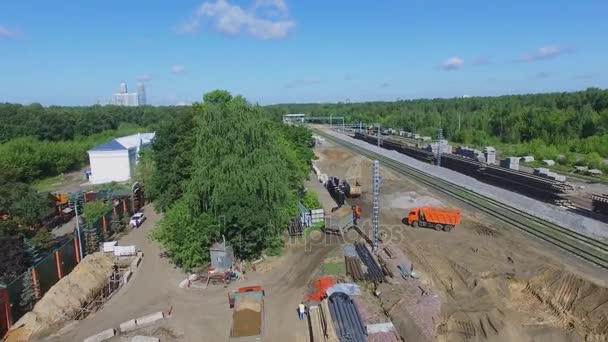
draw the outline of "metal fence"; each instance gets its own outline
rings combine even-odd
[[[86,256],[86,248],[87,236],[86,232],[87,224],[82,227],[80,237],[75,231],[73,237],[50,253],[26,272],[31,272],[33,284],[24,284],[25,272],[15,279],[4,288],[0,288],[0,336],[4,335],[10,326],[31,309],[31,305],[21,305],[24,286],[33,286],[36,299],[40,298],[63,277],[70,273],[76,266],[82,257]],[[100,241],[104,242],[104,236],[110,236],[114,233],[112,229],[112,219],[115,210],[119,220],[133,213],[133,202],[129,199],[121,199],[117,205],[100,219],[90,225],[94,228]],[[80,255],[79,246],[79,241],[83,242],[83,256]]]

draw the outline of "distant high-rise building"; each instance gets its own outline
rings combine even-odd
[[[138,104],[139,106],[143,106],[147,105],[147,101],[146,97],[145,86],[143,82],[139,82],[141,83],[138,83],[138,88],[137,92],[138,98]]]
[[[138,89],[139,93],[129,93],[126,81],[119,84],[119,92],[112,95],[112,104],[120,106],[137,106],[146,104],[146,100],[145,89],[143,83],[138,84]]]

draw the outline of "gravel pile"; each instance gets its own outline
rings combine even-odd
[[[608,225],[598,221],[576,214],[562,211],[550,205],[516,193],[484,183],[460,173],[444,168],[422,162],[394,151],[390,151],[350,137],[332,130],[329,134],[335,137],[398,161],[434,176],[439,177],[454,184],[459,185],[474,191],[479,194],[494,199],[527,213],[559,225],[563,227],[586,235],[593,238],[608,238]]]

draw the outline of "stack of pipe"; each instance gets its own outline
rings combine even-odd
[[[355,304],[347,294],[340,292],[334,292],[329,298],[329,309],[336,327],[336,332],[341,342],[342,341],[363,342],[367,341],[367,333],[359,312]]]
[[[592,197],[593,211],[596,212],[608,215],[608,194],[599,194],[597,195],[593,195]]]
[[[367,279],[362,269],[359,258],[357,257],[345,256],[346,273],[355,281],[359,281]]]
[[[384,273],[370,252],[367,248],[363,243],[356,243],[355,246],[357,253],[359,257],[367,267],[367,278],[375,283],[379,283],[385,281]]]

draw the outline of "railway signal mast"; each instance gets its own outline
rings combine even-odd
[[[379,190],[381,181],[380,174],[380,166],[378,160],[373,160],[372,183],[373,200],[372,207],[372,224],[373,240],[373,244],[372,248],[374,253],[378,253],[379,241]]]
[[[437,166],[441,166],[442,145],[443,135],[443,130],[441,127],[438,131],[437,140],[437,153],[436,164]]]

